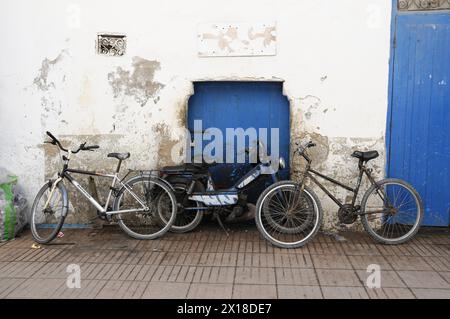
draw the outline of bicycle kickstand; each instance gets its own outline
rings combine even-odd
[[[220,226],[224,231],[226,234],[228,238],[229,236],[229,234],[224,225],[218,213],[214,213],[214,218],[216,218]]]

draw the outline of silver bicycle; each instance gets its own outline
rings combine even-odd
[[[63,166],[56,179],[50,180],[42,186],[35,199],[32,208],[31,226],[32,234],[36,242],[43,244],[49,243],[56,237],[62,228],[69,209],[69,197],[64,183],[65,179],[76,188],[97,210],[99,217],[107,219],[116,218],[119,225],[127,234],[136,239],[157,239],[170,229],[176,218],[177,202],[172,187],[165,181],[152,175],[148,172],[144,172],[125,181],[119,178],[120,167],[123,161],[130,157],[130,153],[111,153],[107,156],[119,160],[116,171],[112,174],[108,174],[69,168],[70,156],[81,151],[92,151],[99,148],[99,145],[86,146],[86,143],[82,143],[77,150],[72,151],[63,147],[58,139],[49,132],[47,134],[51,140],[44,142],[57,146],[60,152],[66,153],[61,156]],[[70,173],[108,178],[113,179],[106,202],[103,206],[72,177]]]

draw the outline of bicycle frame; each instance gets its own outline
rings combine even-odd
[[[361,161],[358,166],[359,170],[359,174],[357,180],[356,186],[357,187],[353,188],[338,181],[311,168],[311,161],[306,155],[302,154],[308,163],[306,169],[304,177],[308,178],[322,190],[331,200],[337,204],[340,208],[350,212],[354,210],[358,194],[359,194],[361,183],[364,175],[366,175],[372,185],[377,184],[371,174],[372,170],[365,167]],[[350,209],[346,208],[344,203],[340,201],[322,184],[313,176],[315,175],[324,179],[344,189],[353,193]]]
[[[114,174],[109,174],[68,168],[68,164],[71,152],[70,151],[68,157],[64,159],[64,164],[62,172],[60,172],[52,187],[51,192],[44,206],[45,209],[53,195],[53,193],[59,183],[65,178],[93,205],[94,205],[99,212],[103,214],[110,215],[128,213],[142,212],[148,210],[148,208],[146,204],[140,200],[138,196],[125,184],[122,181],[118,176],[119,175],[120,163],[118,168]],[[110,190],[104,207],[101,206],[94,197],[79,184],[69,173],[74,173],[83,175],[103,177],[112,179]],[[125,189],[143,208],[137,209],[133,209],[112,211],[108,211],[108,207],[112,197],[114,189],[117,184]]]

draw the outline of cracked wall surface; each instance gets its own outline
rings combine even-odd
[[[229,1],[222,10],[216,10],[205,0],[160,5],[156,2],[143,3],[132,0],[126,4],[112,4],[105,0],[91,2],[86,0],[74,1],[80,8],[79,24],[74,25],[67,9],[73,2],[48,0],[37,2],[7,0],[0,3],[0,31],[3,43],[0,62],[0,124],[2,128],[0,165],[17,174],[30,203],[43,182],[58,166],[57,153],[42,144],[47,130],[74,146],[84,141],[102,146],[99,151],[78,154],[73,161],[74,166],[106,171],[114,168],[115,160],[105,157],[108,152],[129,151],[131,156],[124,168],[151,169],[174,163],[172,153],[182,154],[186,122],[188,97],[193,94],[193,81],[284,81],[283,90],[291,105],[291,141],[309,137],[319,145],[312,153],[315,167],[352,185],[357,163],[349,156],[354,149],[377,149],[382,155],[373,162],[376,174],[382,177],[385,165],[385,135],[387,100],[390,23],[390,2],[382,0],[341,1],[325,0],[287,0],[280,6],[274,6],[272,1]],[[196,31],[199,23],[233,21],[238,20],[246,22],[277,21],[277,56],[198,58]],[[96,34],[103,31],[120,32],[127,35],[127,53],[121,57],[107,57],[96,54],[95,47]],[[69,221],[75,223],[86,223],[92,214],[85,201],[74,195],[71,199],[74,215]],[[331,229],[338,227],[335,218],[336,207],[318,191],[325,210],[325,227]],[[299,159],[292,158],[294,171],[302,167]],[[374,18],[368,7],[375,5],[380,9]],[[348,194],[336,189],[339,198],[344,200]],[[366,23],[376,18],[377,26]],[[108,15],[103,14],[104,7],[108,7]]]

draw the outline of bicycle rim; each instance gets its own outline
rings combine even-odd
[[[151,179],[146,177],[132,181],[127,184],[133,193],[143,202],[147,205],[148,211],[141,212],[123,213],[118,215],[119,221],[131,236],[138,238],[155,238],[165,233],[173,222],[176,216],[176,201],[173,195],[163,186]],[[141,204],[136,200],[132,194],[125,190],[121,193],[117,199],[116,210],[142,209]],[[165,221],[160,218],[160,214],[165,215]]]
[[[309,239],[316,231],[319,226],[319,209],[312,195],[307,190],[303,190],[301,195],[298,186],[290,185],[283,185],[273,189],[264,196],[261,207],[259,211],[260,224],[263,232],[276,243],[283,245],[298,245],[309,240]]]
[[[420,200],[416,194],[407,186],[398,182],[391,181],[380,184],[379,189],[373,188],[366,197],[365,206],[363,211],[365,215],[363,216],[367,230],[374,236],[383,241],[390,242],[401,242],[406,240],[415,234],[420,225],[421,217],[421,207]]]
[[[38,194],[33,204],[31,222],[32,233],[35,240],[41,243],[45,243],[50,241],[56,236],[63,224],[65,219],[67,206],[65,202],[65,198],[63,188],[58,185],[51,195],[52,186],[46,184]],[[48,203],[44,210],[44,205],[48,202]]]

